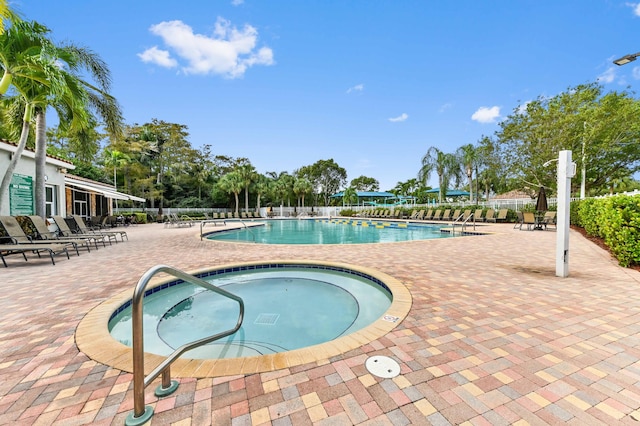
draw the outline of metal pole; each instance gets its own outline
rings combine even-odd
[[[582,154],[581,161],[582,159],[581,178],[580,198],[581,200],[585,199],[586,191],[586,155],[585,151],[586,145],[586,139],[583,132],[582,145]],[[586,122],[583,123],[586,132]]]
[[[571,179],[575,174],[575,163],[572,163],[571,150],[564,150],[559,152],[557,168],[557,185],[558,189],[557,212],[556,255],[556,276],[561,277],[567,277],[569,274],[568,264],[569,256],[570,205],[571,189]]]

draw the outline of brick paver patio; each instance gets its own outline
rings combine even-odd
[[[619,267],[609,254],[572,231],[570,243],[570,277],[555,278],[555,231],[519,232],[506,223],[481,227],[495,233],[487,236],[375,245],[271,246],[200,241],[197,228],[165,228],[157,223],[128,228],[129,241],[66,259],[58,256],[54,267],[48,259],[9,257],[9,268],[0,268],[2,322],[0,326],[0,424],[48,425],[121,424],[132,407],[132,374],[93,361],[78,350],[74,338],[75,328],[88,311],[118,292],[132,287],[148,268],[160,263],[186,270],[243,261],[281,259],[299,259],[331,261],[375,268],[400,280],[411,292],[414,301],[408,316],[391,333],[360,348],[327,360],[260,374],[199,379],[181,378],[178,392],[160,401],[153,397],[153,386],[147,389],[147,403],[154,407],[153,425],[352,425],[457,424],[480,425],[568,424],[583,425],[638,424],[634,418],[640,418],[640,273]],[[391,380],[369,374],[364,363],[372,355],[387,355],[401,364],[401,374]]]

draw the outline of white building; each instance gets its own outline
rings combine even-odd
[[[77,215],[86,218],[93,216],[112,215],[112,200],[131,200],[145,203],[145,199],[116,191],[113,186],[68,174],[67,171],[76,168],[71,162],[47,155],[45,169],[46,216],[60,215],[64,217],[68,215]],[[25,149],[15,168],[8,196],[0,202],[0,215],[9,215],[14,216],[35,214],[35,154],[33,150]],[[8,141],[0,140],[0,179],[4,176],[13,154],[17,148],[17,144]]]

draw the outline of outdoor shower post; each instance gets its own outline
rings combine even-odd
[[[559,156],[557,166],[557,225],[556,248],[556,276],[561,277],[566,277],[570,274],[568,268],[569,252],[570,207],[571,197],[571,178],[575,176],[576,168],[576,164],[572,162],[571,150],[564,150],[559,152]]]

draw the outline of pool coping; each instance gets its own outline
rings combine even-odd
[[[348,269],[371,276],[383,282],[393,294],[391,305],[383,315],[371,324],[355,332],[324,343],[281,353],[240,358],[214,359],[201,359],[179,358],[171,366],[171,377],[185,377],[202,378],[268,372],[313,362],[329,362],[330,358],[360,347],[385,336],[400,324],[408,314],[412,304],[412,298],[408,289],[397,279],[376,269],[349,264],[334,262],[275,259],[267,261],[241,262],[200,269],[186,272],[196,275],[219,269],[271,264],[314,265]],[[80,322],[76,330],[75,339],[79,350],[95,361],[128,372],[133,372],[133,349],[113,339],[108,330],[108,322],[114,312],[133,297],[133,288],[119,293],[90,310]],[[149,374],[166,357],[145,352],[145,374]],[[147,288],[151,289],[176,279],[166,276],[153,278]]]

